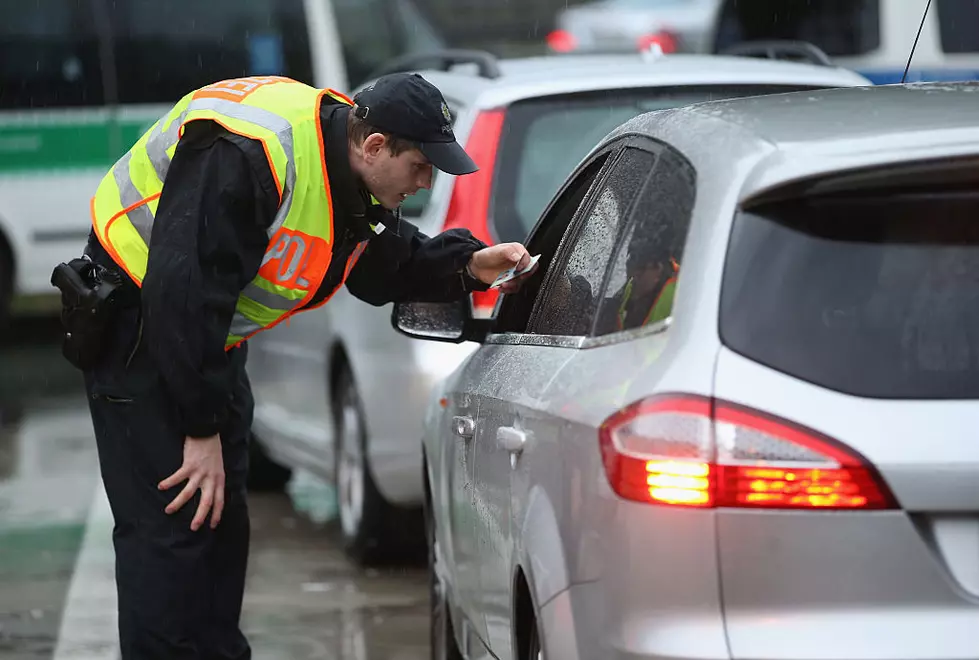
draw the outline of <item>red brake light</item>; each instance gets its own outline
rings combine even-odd
[[[475,173],[456,177],[443,229],[460,228],[469,229],[475,237],[488,244],[492,244],[488,225],[490,201],[492,192],[495,162],[505,116],[503,108],[481,112],[476,118],[466,144],[466,151],[480,169]],[[499,294],[494,290],[472,294],[477,314],[482,315],[491,314]]]
[[[606,472],[612,489],[624,499],[677,506],[839,509],[894,509],[894,498],[876,472],[857,453],[815,432],[733,404],[694,396],[677,395],[641,400],[610,417],[598,431]]]
[[[637,48],[641,51],[645,51],[655,44],[659,46],[663,53],[668,54],[677,52],[677,39],[673,33],[666,31],[661,31],[656,33],[643,35],[637,39]]]
[[[567,31],[558,29],[549,33],[546,38],[546,42],[549,48],[554,51],[563,53],[573,51],[577,46],[577,41],[573,35]]]

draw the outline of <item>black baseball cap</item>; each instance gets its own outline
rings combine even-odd
[[[418,74],[394,73],[382,77],[353,97],[355,115],[379,129],[419,144],[421,151],[436,168],[450,174],[461,175],[475,172],[479,169],[471,158],[456,140],[451,125],[451,115],[442,95],[435,86]]]

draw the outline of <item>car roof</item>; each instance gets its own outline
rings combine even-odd
[[[457,65],[448,71],[422,70],[417,71],[441,89],[446,96],[455,96],[457,102],[482,107],[504,105],[520,100],[576,92],[657,86],[725,85],[797,85],[803,87],[833,87],[871,84],[869,80],[854,72],[836,67],[744,57],[682,54],[678,55],[605,54],[601,55],[556,55],[498,60],[499,77],[490,78],[477,75],[475,65]]]
[[[979,154],[979,124],[976,120],[979,103],[979,81],[947,83],[924,83],[815,90],[705,102],[669,110],[644,113],[620,125],[606,139],[634,132],[667,142],[687,156],[696,169],[709,168],[721,160],[729,172],[741,167],[751,168],[738,198],[742,202],[784,184],[838,172],[912,160],[925,160]],[[715,147],[723,140],[725,149]]]

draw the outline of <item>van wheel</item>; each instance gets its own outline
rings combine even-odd
[[[249,460],[247,476],[247,489],[252,492],[281,492],[292,477],[292,470],[272,460],[253,433],[248,439],[249,444],[248,448]]]
[[[13,267],[12,260],[4,244],[2,236],[0,236],[0,331],[6,327],[9,317],[10,309],[13,293]]]

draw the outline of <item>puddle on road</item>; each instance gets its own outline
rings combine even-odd
[[[421,567],[362,570],[351,564],[341,552],[335,525],[324,525],[323,520],[331,520],[330,508],[335,506],[331,488],[310,475],[298,475],[284,495],[251,495],[252,541],[242,623],[256,658],[307,660],[420,660],[429,658],[427,572]],[[307,513],[311,509],[318,515],[314,518]]]
[[[98,461],[80,375],[59,353],[57,322],[29,322],[21,324],[5,333],[0,348],[0,550],[0,656],[6,660],[30,660],[52,658],[66,598],[81,544],[94,488],[98,479]]]
[[[50,658],[54,650],[66,597],[83,537],[91,495],[97,483],[98,466],[85,401],[57,400],[44,402],[30,401],[22,406],[5,406],[0,421],[0,657],[12,660]]]

